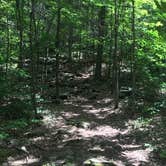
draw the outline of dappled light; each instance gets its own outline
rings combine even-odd
[[[31,156],[21,159],[16,160],[16,159],[9,158],[8,160],[8,164],[11,166],[27,165],[32,165],[36,163],[39,163],[40,159],[35,158],[32,156]]]
[[[166,2],[161,0],[39,0],[1,0],[0,5],[0,166],[166,166],[166,161],[166,55]]]
[[[84,129],[80,129],[78,130],[78,134],[84,137],[88,137],[99,136],[104,136],[109,138],[110,137],[114,137],[119,134],[118,130],[114,129],[109,126],[101,126],[99,127],[95,128],[97,129],[90,130]]]
[[[126,158],[131,162],[135,164],[132,165],[138,165],[142,163],[140,162],[145,162],[146,163],[147,162],[148,164],[150,151],[146,150],[134,150],[132,151],[127,151],[123,153]]]

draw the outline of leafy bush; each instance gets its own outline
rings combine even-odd
[[[160,151],[159,155],[161,159],[166,159],[166,149],[164,149]]]
[[[0,140],[6,139],[6,138],[10,135],[4,132],[0,132]]]
[[[27,103],[25,101],[21,101],[21,100],[17,98],[14,98],[10,100],[9,103],[2,107],[1,107],[0,111],[0,115],[4,118],[9,120],[16,119],[26,118],[28,119],[30,118],[32,113],[31,108],[31,106]]]
[[[16,128],[14,129],[19,129],[24,128],[28,126],[27,120],[25,119],[18,119],[20,120],[11,121],[10,120],[4,128],[7,129],[5,130]]]

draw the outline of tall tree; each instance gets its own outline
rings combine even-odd
[[[23,66],[23,12],[24,0],[16,0],[16,12],[17,24],[17,28],[19,32],[19,60],[18,65],[21,69]]]
[[[132,108],[134,112],[135,104],[135,92],[136,88],[135,85],[136,87],[135,72],[135,51],[136,41],[135,26],[135,0],[132,0],[132,54],[131,52],[132,56],[131,62],[132,64],[131,68],[132,80]]]
[[[101,6],[98,14],[98,38],[99,42],[98,40],[97,50],[96,63],[95,73],[95,77],[98,81],[99,80],[101,79],[102,69],[102,64],[103,48],[104,36],[106,35],[104,33],[105,29],[105,24],[106,10],[106,6]]]
[[[55,73],[56,71],[56,98],[58,101],[59,97],[59,62],[60,46],[60,32],[61,16],[61,1],[59,0],[57,4],[58,5],[57,10],[57,20],[56,35],[55,43],[56,53],[56,66],[55,71],[56,69]]]
[[[30,52],[31,64],[30,68],[31,78],[31,86],[30,84],[31,90],[31,101],[34,113],[35,113],[36,116],[37,114],[37,110],[36,95],[36,81],[35,70],[36,60],[34,48],[34,42],[35,38],[34,40],[35,26],[34,28],[35,22],[35,0],[31,0],[30,7],[31,8],[30,15],[30,26],[29,30],[30,34],[29,32],[30,48]]]
[[[119,102],[119,71],[118,73],[119,69],[119,59],[118,55],[119,57],[118,46],[118,29],[119,25],[118,18],[118,0],[114,0],[114,6],[115,4],[114,9],[115,7],[114,12],[114,23],[115,21],[114,26],[114,48],[113,63],[112,75],[113,83],[113,92],[114,98],[115,108],[118,108]]]

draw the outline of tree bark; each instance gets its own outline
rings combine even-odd
[[[8,14],[7,17],[6,20],[7,18],[6,24],[7,28],[5,29],[7,30],[6,33],[7,34],[6,39],[7,46],[6,47],[6,68],[5,66],[6,69],[6,73],[5,71],[6,75],[7,78],[8,73],[8,66],[9,60],[10,46],[10,32],[9,23]]]
[[[60,41],[60,31],[61,15],[61,6],[60,2],[61,4],[60,0],[58,3],[57,16],[57,20],[56,35],[55,47],[56,49],[56,69],[55,67],[56,73],[56,98],[58,101],[59,97],[59,55],[60,47],[59,49]]]
[[[114,105],[115,109],[118,108],[119,104],[119,62],[118,53],[119,55],[118,50],[118,9],[117,0],[114,0],[115,5],[114,18],[115,16],[114,20],[115,18],[114,33],[114,48],[113,63],[113,71],[112,69],[113,73],[112,73],[113,75],[112,77],[113,81],[113,89],[114,101]]]
[[[132,60],[131,58],[132,64],[131,68],[132,82],[132,109],[134,112],[135,102],[135,92],[136,86],[135,88],[136,83],[135,76],[135,49],[136,41],[135,26],[135,0],[132,0],[132,42],[133,40],[132,47]]]
[[[99,29],[98,36],[99,40],[97,48],[96,64],[95,73],[95,78],[98,80],[100,80],[102,75],[102,64],[103,48],[104,35],[105,36],[104,34],[105,24],[106,11],[106,7],[104,6],[103,5],[100,9],[99,14],[99,18],[98,31]]]
[[[24,1],[22,0],[16,0],[16,12],[17,24],[17,28],[19,32],[19,58],[18,67],[21,68],[23,67],[23,5]]]
[[[73,38],[73,29],[72,25],[70,25],[69,30],[68,43],[68,55],[69,53],[68,58],[69,64],[73,63],[72,62],[72,52]]]
[[[34,45],[34,22],[33,24],[34,18],[34,11],[35,13],[34,7],[35,3],[34,5],[34,0],[31,0],[31,5],[30,20],[30,31],[29,35],[30,43],[30,52],[31,64],[30,68],[31,80],[31,86],[30,84],[31,90],[31,101],[34,113],[35,113],[35,117],[37,115],[37,111],[36,96],[36,89],[35,84],[36,80],[35,75],[35,59],[36,59],[35,57],[33,45]]]

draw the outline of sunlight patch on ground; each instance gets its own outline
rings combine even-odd
[[[70,112],[63,112],[62,115],[66,117],[64,118],[68,118],[66,119],[71,118],[77,117],[81,114]]]
[[[141,149],[142,146],[140,145],[136,145],[128,144],[130,145],[126,144],[121,146],[125,149],[129,149],[127,150],[131,149],[129,150],[136,149]]]
[[[101,136],[110,137],[114,137],[119,134],[119,130],[113,128],[109,126],[101,126],[97,127],[97,128],[93,130],[87,129],[89,130],[85,129],[78,129],[78,134],[84,137],[88,137]]]
[[[90,110],[82,110],[85,112],[90,113],[96,115],[101,112],[101,109],[92,109]]]
[[[28,140],[35,142],[42,141],[46,140],[45,139],[44,135],[43,137],[36,137]]]
[[[65,125],[63,124],[65,123],[63,118],[60,116],[57,117],[53,116],[45,116],[43,120],[43,122],[46,127],[46,128],[50,128],[54,127],[59,128]]]
[[[96,146],[95,146],[89,149],[89,151],[93,152],[97,151],[104,152],[104,148],[102,148],[98,145]]]
[[[81,107],[85,108],[87,110],[94,109],[94,106],[91,104],[86,104]]]
[[[70,103],[74,104],[74,102],[87,102],[89,100],[87,98],[80,96],[73,97],[72,95],[71,100],[72,102]]]
[[[101,108],[97,108],[99,109],[92,107],[94,108],[91,108],[90,106],[88,107],[92,109],[82,109],[84,110],[82,111],[88,113],[86,114],[91,114],[95,116],[97,120],[98,119],[103,119],[108,117],[106,116],[112,116],[112,115],[114,112],[114,110],[111,110],[110,107]]]
[[[106,164],[111,164],[112,162],[112,160],[109,160],[104,157],[104,156],[100,156],[96,158],[91,158],[85,161],[84,160],[84,165],[97,165],[104,166]]]
[[[110,110],[111,111],[109,107],[105,107],[107,108],[104,108],[100,109],[102,108],[98,109],[94,109],[96,108],[89,110],[83,110],[83,111],[95,114],[98,113],[108,113],[109,112],[110,114]]]
[[[82,74],[82,78],[85,79],[91,78],[89,77],[92,76],[88,73],[84,73],[86,74]]]
[[[73,126],[69,129],[68,128],[68,133],[72,134],[77,133],[77,127]]]
[[[34,164],[38,162],[39,162],[40,159],[36,158],[33,156],[29,156],[29,157],[17,160],[9,159],[8,164],[11,166],[18,166],[25,165]]]
[[[121,130],[121,135],[125,135],[130,134],[131,130],[132,132],[132,127],[128,126],[127,125],[127,129],[123,130]],[[126,126],[126,125],[125,124],[125,126]]]
[[[105,98],[101,100],[98,100],[97,103],[100,104],[108,104],[112,102],[114,100],[109,98]]]
[[[127,158],[128,161],[132,162],[134,166],[136,166],[140,164],[142,162],[148,162],[149,160],[149,156],[151,151],[149,149],[143,150],[137,149],[139,150],[128,150],[124,152],[123,151],[123,155],[126,159]]]

